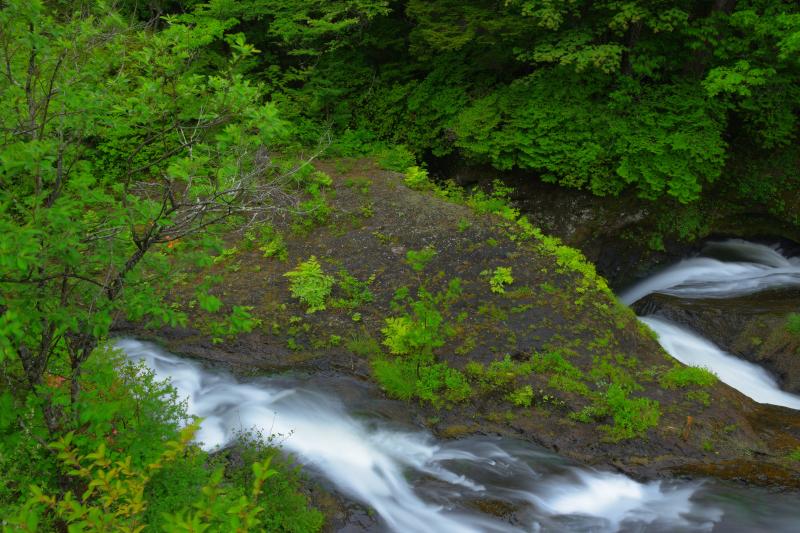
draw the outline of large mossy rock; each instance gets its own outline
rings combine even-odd
[[[473,202],[447,200],[442,193],[409,189],[399,173],[381,170],[370,160],[342,160],[317,163],[334,181],[326,194],[331,211],[326,221],[314,227],[299,227],[290,215],[275,224],[285,241],[287,260],[268,257],[256,246],[244,246],[239,233],[228,238],[232,252],[213,267],[223,280],[212,292],[227,306],[248,306],[261,323],[253,332],[215,341],[207,326],[211,319],[193,303],[197,280],[188,279],[174,300],[193,315],[190,328],[145,332],[133,326],[133,333],[158,339],[175,352],[223,363],[247,374],[282,371],[343,373],[376,383],[376,361],[395,361],[385,340],[386,319],[407,316],[422,287],[430,295],[443,294],[456,277],[461,289],[452,301],[436,304],[442,318],[442,343],[432,350],[436,363],[464,378],[468,386],[450,395],[451,384],[426,399],[419,385],[407,404],[420,422],[446,438],[471,433],[504,433],[537,442],[570,457],[592,464],[609,465],[642,477],[661,476],[677,469],[800,487],[800,465],[786,457],[800,446],[800,414],[787,409],[762,407],[727,386],[662,388],[662,376],[676,365],[629,309],[621,305],[579,253],[540,235],[524,237],[510,218],[478,213]],[[347,296],[335,286],[326,309],[312,313],[291,294],[286,272],[314,255],[326,273],[336,276],[342,270],[362,281],[375,277],[369,287],[373,301],[350,308],[335,303]],[[417,271],[407,259],[408,251],[435,250],[430,262]],[[489,281],[498,268],[510,268],[513,282],[494,292]],[[770,465],[770,475],[754,475],[744,466],[755,454]],[[781,413],[773,427],[764,417],[765,409]],[[384,380],[379,384],[396,393]]]

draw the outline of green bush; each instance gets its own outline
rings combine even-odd
[[[383,388],[389,395],[399,399],[408,400],[415,397],[439,407],[444,404],[450,404],[462,402],[470,398],[472,390],[465,376],[459,371],[450,367],[445,363],[419,364],[411,359],[398,357],[392,360],[378,358],[372,361],[373,372],[376,378]]]
[[[382,168],[398,172],[403,172],[415,165],[416,159],[413,153],[405,146],[401,144],[397,144],[379,151],[377,162]]]
[[[417,190],[427,190],[432,188],[432,185],[429,179],[427,171],[417,166],[412,166],[406,169],[404,181],[409,188]]]
[[[408,400],[414,397],[417,392],[416,364],[397,357],[393,360],[379,358],[373,360],[371,364],[374,376],[388,394],[393,397],[404,400]]]
[[[660,382],[661,386],[668,389],[685,388],[693,385],[701,387],[708,387],[714,385],[718,380],[717,376],[709,370],[703,367],[683,366],[674,366],[661,377]]]
[[[315,256],[311,256],[307,261],[298,264],[295,269],[284,274],[290,281],[290,290],[292,295],[308,306],[307,313],[313,313],[317,311],[326,309],[326,300],[331,293],[334,282],[334,277],[325,274]]]

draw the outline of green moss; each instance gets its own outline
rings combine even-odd
[[[800,336],[800,313],[792,313],[788,315],[786,322],[786,331],[795,336]]]
[[[609,437],[615,441],[644,436],[647,430],[658,425],[661,415],[659,402],[646,398],[630,398],[628,392],[617,384],[611,384],[606,393],[604,399],[608,414],[613,418],[613,426],[607,429]]]
[[[697,402],[707,407],[711,405],[711,398],[708,392],[697,390],[687,392],[686,396],[687,400]]]
[[[406,261],[413,270],[420,273],[437,254],[436,250],[430,247],[425,248],[417,251],[413,250],[409,250],[406,254]]]

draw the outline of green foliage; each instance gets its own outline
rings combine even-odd
[[[788,455],[789,460],[796,462],[800,462],[800,447],[798,447]]]
[[[460,403],[470,398],[472,390],[464,375],[459,371],[450,367],[445,363],[437,363],[425,365],[419,365],[412,360],[398,357],[392,360],[379,358],[372,361],[374,375],[386,392],[390,395],[399,399],[408,400],[415,397],[439,407],[444,404]]]
[[[351,352],[361,357],[368,358],[373,358],[379,356],[382,350],[379,342],[365,331],[360,334],[353,334],[346,344],[346,348]]]
[[[282,234],[271,225],[265,224],[260,229],[260,243],[259,250],[263,253],[263,257],[268,258],[275,258],[281,261],[288,260],[288,251]]]
[[[381,330],[384,336],[383,343],[396,358],[388,359],[379,357],[372,362],[374,374],[385,390],[395,397],[406,399],[417,397],[438,407],[444,402],[453,403],[466,400],[471,395],[471,388],[462,373],[436,360],[435,350],[444,345],[447,338],[455,332],[445,319],[450,307],[461,294],[461,279],[453,278],[445,289],[434,294],[419,288],[417,300],[411,300],[405,287],[398,289],[393,300],[393,308],[398,311],[408,308],[402,315],[385,319],[386,326]]]
[[[608,431],[611,440],[621,440],[644,436],[647,430],[657,426],[661,415],[659,402],[646,398],[630,398],[628,392],[617,384],[611,384],[608,388],[604,399],[607,412],[613,419],[614,424]]]
[[[58,514],[66,521],[84,520],[132,522],[140,511],[140,492],[147,466],[157,460],[165,443],[176,439],[176,410],[165,404],[163,416],[150,413],[158,389],[125,370],[116,378],[92,359],[92,353],[116,363],[120,361],[101,349],[115,320],[130,320],[146,328],[187,324],[185,309],[165,299],[191,270],[196,281],[196,303],[206,313],[220,312],[225,306],[212,290],[207,269],[215,264],[235,269],[236,246],[223,251],[219,237],[247,220],[260,224],[277,200],[291,199],[298,191],[271,149],[286,130],[274,104],[264,102],[264,87],[242,75],[259,52],[240,35],[227,32],[236,22],[188,12],[148,25],[130,24],[107,3],[72,3],[11,0],[0,7],[0,59],[5,68],[0,88],[0,313],[0,355],[5,383],[14,383],[13,390],[0,389],[2,402],[15,406],[14,415],[3,419],[0,439],[5,488],[0,490],[4,517],[17,513],[28,484],[37,484],[42,491],[35,505],[48,507],[47,522]],[[258,323],[245,307],[235,307],[220,321],[207,317],[218,339],[252,329]],[[80,474],[75,480],[59,479],[60,465],[41,443],[62,441],[60,452]],[[119,515],[102,514],[98,490],[114,495]],[[114,483],[102,487],[101,471],[114,472]],[[250,508],[240,507],[243,521]],[[194,496],[205,483],[192,487]]]
[[[530,407],[534,396],[533,390],[531,385],[526,385],[509,393],[508,398],[513,404],[519,407]]]
[[[787,332],[791,334],[796,336],[800,336],[800,313],[790,313],[787,318],[785,327]]]
[[[409,188],[417,190],[426,190],[431,188],[431,183],[426,170],[417,166],[411,166],[406,169],[404,181]]]
[[[406,254],[406,260],[409,265],[415,272],[420,272],[434,259],[437,254],[436,250],[430,247],[419,250],[408,250]]]
[[[493,293],[501,294],[505,294],[505,285],[509,285],[513,283],[512,271],[512,267],[498,267],[491,271],[485,271],[480,274],[485,276],[489,276],[489,284]]]
[[[385,320],[386,326],[381,330],[385,337],[383,344],[388,347],[391,353],[399,355],[408,355],[420,360],[427,362],[432,359],[434,349],[443,346],[448,330],[443,322],[443,317],[428,294],[421,299],[411,303],[411,314],[407,314],[397,317],[390,317]]]
[[[293,226],[294,230],[304,234],[310,231],[315,227],[326,224],[332,212],[325,195],[325,190],[332,185],[332,179],[323,172],[314,170],[310,163],[305,163],[294,172],[293,177],[298,184],[304,185],[304,191],[309,198],[301,202],[298,207]]]
[[[514,389],[513,388],[518,379],[526,377],[533,372],[535,366],[532,361],[526,361],[518,362],[513,360],[510,355],[506,354],[503,359],[499,360],[493,361],[486,367],[478,362],[472,361],[467,364],[466,369],[467,374],[472,380],[478,384],[480,390],[484,393],[488,394],[507,391],[507,395],[512,394]]]
[[[413,363],[398,358],[391,360],[378,358],[371,362],[373,373],[376,379],[381,385],[384,390],[393,397],[403,400],[409,400],[415,396],[417,389],[416,367]]]
[[[310,8],[311,2],[249,2],[222,10],[217,16],[243,19],[250,38],[280,58],[261,61],[274,92],[301,130],[314,129],[312,142],[332,128],[354,155],[366,155],[385,143],[403,145],[419,157],[452,157],[501,169],[522,169],[551,182],[609,196],[629,189],[648,199],[665,199],[672,208],[723,192],[782,211],[787,220],[798,215],[795,207],[777,207],[787,200],[780,192],[797,186],[796,173],[800,67],[796,58],[798,4],[776,0],[702,2],[695,0],[653,3],[579,0],[565,2],[514,0],[496,4],[484,1],[406,0],[402,2],[332,2]],[[260,20],[272,21],[264,32]],[[726,181],[718,179],[725,167]]]
[[[221,342],[225,339],[229,340],[242,333],[248,333],[261,324],[261,320],[255,317],[251,313],[253,306],[233,306],[231,313],[222,320],[218,321],[212,321],[210,324],[210,331],[213,337],[212,340],[215,344]]]
[[[331,293],[335,281],[333,276],[325,274],[315,256],[311,256],[307,261],[299,263],[295,269],[284,274],[290,281],[290,290],[293,296],[308,306],[307,313],[313,313],[317,311],[326,309],[326,300]]]
[[[331,302],[332,307],[342,308],[352,310],[364,304],[371,303],[375,297],[368,287],[375,281],[375,276],[373,273],[366,281],[361,281],[350,274],[346,270],[342,269],[338,273],[337,285],[343,293],[343,297],[333,299]]]
[[[411,168],[415,168],[416,159],[413,153],[408,150],[403,144],[398,144],[380,151],[377,160],[379,165],[383,168],[398,172],[405,172]],[[414,187],[407,182],[408,185]]]
[[[81,393],[69,412],[81,414],[51,445],[43,445],[46,432],[32,407],[35,397],[24,391],[6,392],[2,397],[16,406],[11,420],[0,428],[0,462],[5,476],[0,495],[0,504],[7,526],[17,525],[30,530],[51,530],[57,517],[72,530],[100,531],[115,530],[194,531],[201,529],[233,531],[240,527],[254,531],[270,524],[284,523],[291,527],[268,527],[275,531],[318,531],[322,524],[320,512],[308,507],[308,501],[298,490],[297,475],[283,465],[271,462],[276,450],[262,443],[248,443],[236,466],[224,470],[219,456],[211,457],[191,443],[197,424],[179,428],[187,420],[185,405],[179,402],[174,389],[168,383],[157,381],[152,371],[126,361],[120,352],[103,347],[87,359],[81,379]],[[54,378],[47,383],[48,392],[62,398],[69,395],[64,382]],[[247,471],[243,482],[233,482],[237,471]]]
[[[717,383],[718,379],[716,375],[706,368],[689,366],[674,366],[661,377],[660,382],[662,387],[671,389],[678,388],[685,388],[690,386],[709,387]]]

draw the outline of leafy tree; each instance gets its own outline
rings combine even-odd
[[[405,0],[380,6],[367,2],[347,2],[353,24],[317,25],[316,19],[342,20],[343,3],[335,2],[308,13],[309,2],[294,10],[281,3],[253,1],[263,15],[229,14],[247,22],[240,26],[255,37],[266,26],[275,38],[269,44],[279,52],[263,70],[282,78],[277,97],[298,120],[317,121],[318,132],[330,127],[369,139],[368,131],[412,148],[418,156],[457,156],[503,169],[523,169],[545,180],[606,195],[633,189],[646,199],[669,198],[669,205],[692,203],[713,193],[765,203],[774,211],[790,213],[794,208],[781,191],[798,189],[796,173],[800,75],[797,58],[800,6],[788,0],[634,0],[628,1],[470,0],[465,2]],[[283,22],[291,12],[299,14],[293,23]]]
[[[40,402],[47,428],[54,437],[81,417],[71,408],[79,404],[81,367],[119,317],[173,324],[185,322],[184,314],[161,299],[175,277],[170,275],[190,261],[199,260],[209,252],[194,240],[239,212],[254,216],[273,205],[271,198],[283,179],[274,169],[267,146],[284,128],[272,105],[263,105],[259,88],[240,75],[240,64],[258,52],[239,35],[225,34],[231,23],[194,15],[167,18],[163,31],[136,30],[101,3],[61,17],[44,1],[10,0],[0,12],[2,72],[0,110],[0,357],[11,390],[26,391]],[[65,379],[71,392],[66,404],[56,403],[48,381]],[[230,54],[212,53],[212,46],[224,43]]]

